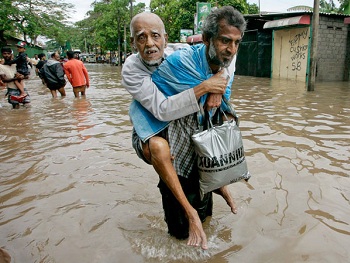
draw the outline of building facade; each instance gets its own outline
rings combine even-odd
[[[310,70],[310,55],[312,28],[312,12],[304,11],[305,12],[284,13],[273,14],[247,15],[248,25],[248,34],[244,36],[238,55],[237,74],[244,75],[278,78],[307,82]],[[320,21],[318,31],[318,43],[316,63],[316,81],[345,81],[349,80],[350,44],[350,19],[344,15],[338,14],[330,14],[320,13]],[[257,57],[255,65],[252,64],[253,59],[246,60],[256,50],[252,46],[252,38],[249,34],[256,29],[257,34],[271,35],[271,39],[265,37],[262,44],[256,37],[256,46],[259,47],[263,44],[265,48],[262,52],[257,52]],[[258,69],[263,67],[270,74],[261,74],[261,69],[255,72],[248,69],[253,67]],[[269,40],[270,42],[271,51],[266,50],[269,44]],[[259,64],[262,58],[264,62]],[[248,63],[251,66],[245,68]]]

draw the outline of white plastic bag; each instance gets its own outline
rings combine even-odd
[[[248,180],[251,176],[248,170],[244,152],[242,137],[239,128],[234,120],[229,120],[218,126],[214,126],[211,124],[209,129],[202,131],[191,136],[194,143],[196,152],[198,156],[197,165],[200,177],[200,191],[202,196],[206,193],[217,189],[223,186],[239,181],[243,179]]]

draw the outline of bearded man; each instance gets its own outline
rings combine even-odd
[[[196,115],[200,105],[209,109],[220,106],[222,110],[231,113],[230,108],[226,103],[222,103],[223,94],[229,101],[234,73],[234,59],[245,29],[246,23],[241,13],[231,7],[223,7],[212,12],[207,18],[202,29],[204,44],[181,50],[175,52],[164,59],[162,49],[166,42],[164,24],[154,14],[138,16],[131,21],[132,42],[139,53],[127,59],[122,72],[123,84],[133,97],[129,114],[134,127],[133,140],[133,145],[139,157],[148,163],[153,165],[160,177],[159,188],[161,192],[164,212],[169,234],[179,239],[188,238],[188,245],[201,247],[207,249],[207,239],[201,223],[212,214],[212,193],[206,194],[202,200],[200,196],[198,171],[195,165],[195,155],[191,137],[198,126]],[[222,195],[230,207],[233,214],[237,212],[235,204],[226,186],[216,190],[218,194]],[[224,89],[213,89],[224,85]],[[162,115],[158,112],[164,112],[169,114]]]

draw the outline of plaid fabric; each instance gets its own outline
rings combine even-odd
[[[196,161],[194,147],[191,137],[197,129],[197,121],[196,114],[192,114],[185,117],[172,121],[168,127],[168,132],[169,144],[171,153],[175,158],[173,162],[174,167],[178,175],[183,177],[188,178]]]
[[[198,117],[202,114],[199,112],[173,121],[169,124],[168,129],[168,139],[171,153],[175,158],[173,162],[173,165],[178,175],[183,177],[188,178],[193,168],[193,165],[196,165],[196,156],[191,136],[200,129],[204,130],[203,129],[203,123],[199,122],[204,119]],[[232,105],[228,100],[224,99],[226,106],[226,113],[233,115],[238,126],[238,118]],[[213,116],[213,124],[220,124],[220,110],[214,109],[210,112],[210,116]],[[222,116],[221,119],[222,122]]]

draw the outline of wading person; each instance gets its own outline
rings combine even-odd
[[[45,84],[43,77],[40,71],[43,67],[47,61],[46,59],[46,55],[44,53],[40,53],[38,56],[39,61],[38,62],[36,65],[36,73],[40,78],[41,79],[43,84]]]
[[[210,79],[202,82],[204,79],[196,83],[195,88],[164,99],[157,93],[150,80],[149,76],[156,67],[160,64],[163,59],[162,53],[166,39],[163,22],[156,16],[151,14],[142,14],[132,20],[131,27],[132,41],[139,52],[138,56],[133,54],[126,62],[123,69],[123,83],[135,99],[130,108],[130,116],[136,131],[133,135],[133,145],[140,157],[153,165],[161,179],[159,185],[162,197],[164,211],[169,233],[180,239],[189,237],[188,244],[195,246],[201,245],[206,250],[207,242],[201,223],[212,211],[212,197],[210,192],[200,201],[198,173],[193,167],[195,157],[189,134],[193,133],[196,127],[195,118],[192,113],[199,110],[197,98],[208,92],[217,93],[217,96],[209,96],[207,103],[209,107],[220,105],[223,91],[227,81],[222,79],[221,72]],[[157,126],[152,120],[153,115],[147,118],[147,114],[153,114],[158,117],[155,113],[164,110],[169,105],[170,116],[178,119],[165,125]],[[233,50],[223,52],[225,57],[220,59],[225,61],[225,65],[212,66],[216,73],[221,66],[230,65],[237,50],[237,41],[234,39],[234,49],[232,42],[232,35],[226,37],[226,41],[231,40],[229,49]],[[209,83],[214,84],[214,78],[221,81],[220,86],[224,88],[219,91],[205,89],[197,96],[195,89]],[[226,186],[217,190],[225,199],[231,208],[231,212],[236,212],[235,204]],[[210,46],[209,39],[213,36],[209,36],[207,44],[202,46],[202,52],[198,52],[207,66],[209,61],[206,62],[207,50]],[[212,59],[218,59],[219,53],[216,49],[217,47],[212,45]],[[148,127],[137,121],[141,115],[146,116],[146,122]],[[239,12],[241,21],[240,28],[243,33],[245,26],[245,21]],[[175,171],[170,155],[175,155],[174,159]],[[148,135],[143,134],[145,129],[147,134],[147,128],[151,131]],[[147,111],[137,111],[143,106]],[[240,39],[241,34],[233,36]],[[168,140],[172,149],[170,154]],[[152,101],[151,105],[147,105],[147,101]],[[159,95],[160,101],[154,99]],[[175,147],[181,144],[184,148]],[[221,37],[218,31],[216,37]],[[195,99],[191,105],[191,98]],[[187,107],[182,103],[189,103]],[[188,116],[180,118],[185,115],[184,110]],[[158,128],[162,133],[157,133]],[[228,15],[238,15],[232,13]],[[187,97],[182,95],[187,93]],[[208,74],[206,78],[212,75]]]
[[[12,105],[14,109],[19,109],[20,103],[24,104],[22,105],[30,103],[30,97],[27,91],[24,86],[24,91],[26,95],[20,99],[18,99],[18,96],[20,96],[21,92],[17,86],[16,87],[15,81],[22,80],[24,79],[24,76],[18,73],[17,72],[16,66],[15,64],[9,65],[4,65],[0,64],[0,78],[2,82],[6,84],[7,90],[8,102]],[[5,63],[11,61],[13,52],[12,53],[12,49],[7,47],[3,47],[1,50],[2,57],[4,58]],[[12,98],[17,98],[15,99]]]
[[[24,90],[24,79],[28,79],[30,74],[30,71],[28,65],[28,57],[26,53],[25,52],[26,43],[23,41],[19,41],[16,45],[18,52],[18,54],[15,59],[9,61],[5,61],[5,65],[9,65],[16,64],[17,73],[25,77],[22,79],[18,79],[15,80],[15,84],[20,92],[19,96],[17,97],[13,96],[12,99],[14,100],[18,100],[19,102],[23,101],[23,98],[28,95],[27,94]]]
[[[57,98],[57,90],[61,95],[62,97],[66,96],[65,88],[66,82],[65,78],[64,77],[64,72],[62,64],[60,62],[60,55],[56,52],[51,54],[51,59],[48,60],[44,65],[40,71],[40,73],[42,76],[46,84],[50,91],[53,98]]]
[[[80,92],[81,96],[85,96],[86,92],[86,88],[89,88],[89,77],[88,72],[82,61],[79,60],[74,57],[74,52],[72,51],[68,51],[67,54],[68,60],[64,65],[64,70],[67,77],[73,88],[73,91],[76,98],[79,97]]]

